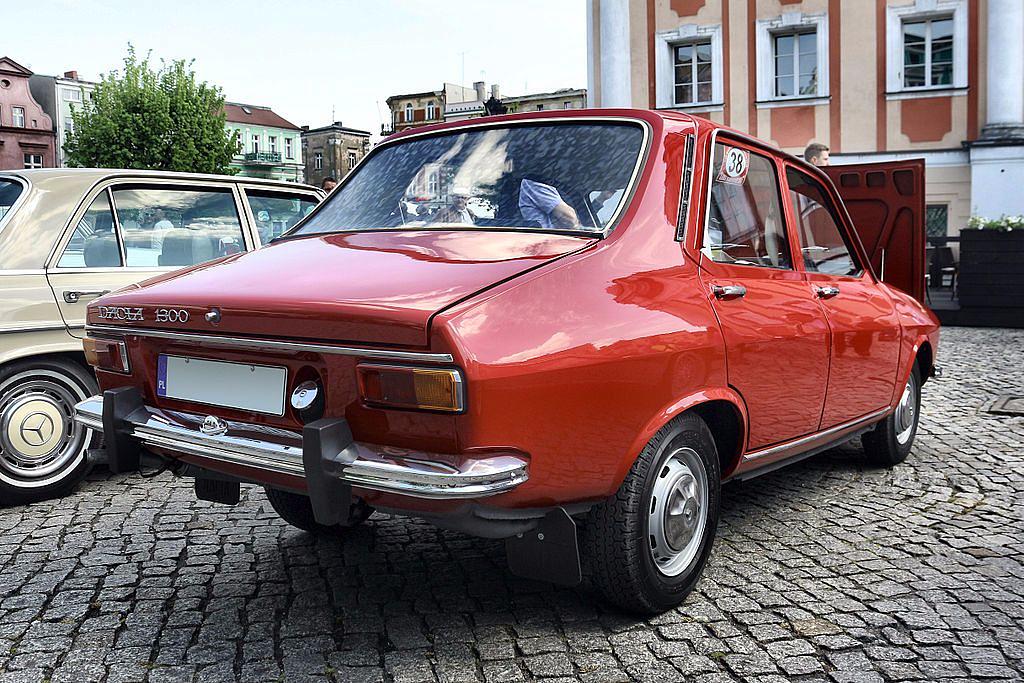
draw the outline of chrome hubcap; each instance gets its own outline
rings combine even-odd
[[[700,457],[693,449],[683,447],[675,449],[662,465],[652,491],[648,520],[649,543],[655,564],[665,576],[676,576],[683,572],[691,563],[698,553],[704,534],[707,518],[708,490],[707,475]]]
[[[911,375],[901,397],[896,409],[895,416],[896,439],[899,444],[904,445],[909,441],[913,432],[916,420],[917,410],[917,389],[915,377]]]
[[[40,480],[60,470],[83,454],[90,432],[74,424],[73,407],[76,402],[85,398],[85,392],[59,374],[45,370],[34,370],[17,374],[0,386],[0,474],[12,475],[19,480],[29,480],[41,486]]]

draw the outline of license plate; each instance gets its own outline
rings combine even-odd
[[[165,355],[158,356],[157,396],[274,415],[283,415],[287,374],[287,369],[283,367],[267,366]]]

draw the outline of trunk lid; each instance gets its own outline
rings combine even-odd
[[[282,241],[269,247],[166,275],[104,297],[89,309],[89,322],[232,335],[417,346],[427,345],[430,317],[444,308],[493,285],[595,242],[595,238],[503,231],[382,231],[323,235]],[[100,320],[99,306],[142,308],[143,321]],[[188,321],[172,320],[158,319],[157,308],[188,312]],[[222,318],[216,325],[206,320],[205,314],[216,307]]]

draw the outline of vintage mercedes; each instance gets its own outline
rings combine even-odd
[[[758,140],[687,114],[622,109],[530,113],[423,127],[392,136],[374,149],[321,206],[266,248],[191,267],[100,298],[88,307],[86,350],[103,392],[76,405],[78,422],[104,431],[111,468],[130,471],[152,453],[194,481],[200,499],[237,503],[241,482],[262,484],[274,509],[289,523],[311,532],[342,533],[378,510],[423,518],[480,537],[503,539],[513,573],[572,585],[586,579],[612,602],[642,613],[676,606],[695,585],[711,550],[719,515],[721,482],[754,476],[860,436],[868,462],[894,466],[907,456],[915,439],[922,383],[935,374],[938,321],[923,305],[923,167],[919,161],[832,168],[831,176]]]

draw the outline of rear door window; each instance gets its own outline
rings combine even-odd
[[[23,185],[17,181],[0,179],[0,222],[11,209],[23,191]]]
[[[726,142],[718,142],[715,146],[712,170],[710,200],[702,250],[714,261],[726,264],[784,269],[792,268],[790,253],[780,199],[779,182],[774,163],[767,157]]]
[[[188,266],[245,250],[245,244],[234,195],[230,188],[152,187],[119,187],[112,190],[113,203],[121,227],[127,266],[151,268]]]
[[[812,272],[843,276],[858,276],[862,271],[835,217],[834,209],[821,184],[810,176],[794,168],[787,168],[786,174],[790,200],[795,218],[805,270]]]
[[[261,242],[265,244],[290,229],[316,206],[319,200],[314,194],[246,189],[245,193],[247,197]]]
[[[119,267],[123,265],[120,246],[115,230],[115,225],[107,191],[103,191],[93,201],[79,221],[57,264],[57,268],[84,268]]]

